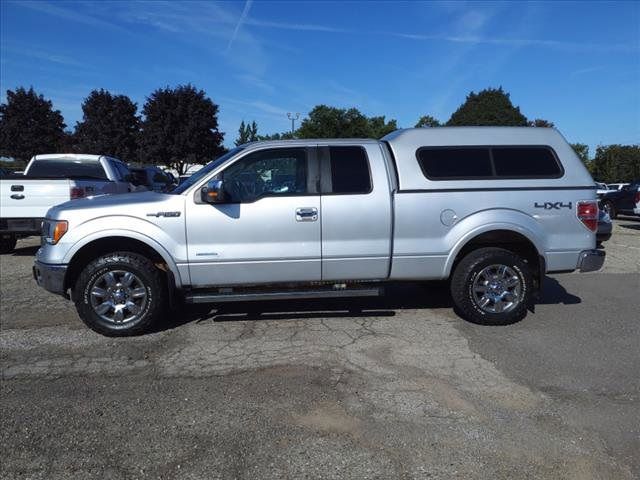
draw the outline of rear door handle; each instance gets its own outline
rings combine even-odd
[[[296,209],[296,221],[301,222],[310,222],[317,221],[318,217],[318,212],[317,208],[313,207],[302,207]]]
[[[11,195],[12,200],[13,199],[20,200],[25,198],[26,197],[22,194],[15,194]]]

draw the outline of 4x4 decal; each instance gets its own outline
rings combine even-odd
[[[547,202],[541,203],[535,202],[534,205],[535,208],[541,208],[547,210],[558,209],[565,208],[572,209],[572,202],[565,203],[561,202]]]

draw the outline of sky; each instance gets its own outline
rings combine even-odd
[[[157,88],[192,83],[220,106],[219,119],[227,147],[234,143],[240,122],[256,120],[261,134],[287,131],[291,125],[286,113],[300,113],[301,119],[317,104],[359,109],[366,114],[396,119],[400,127],[412,127],[421,115],[431,115],[445,122],[470,92],[501,85],[526,117],[551,120],[570,142],[588,143],[592,151],[599,144],[640,143],[640,2],[371,2],[294,2],[246,1],[234,2],[122,1],[0,1],[0,98],[6,102],[5,90],[32,86],[62,112],[69,129],[82,118],[81,102],[95,88],[130,96],[141,110],[147,96]]]

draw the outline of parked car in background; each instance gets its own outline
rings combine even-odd
[[[167,170],[163,170],[164,174],[166,174],[170,181],[173,186],[174,187],[178,185],[179,184],[179,180],[174,174]]]
[[[171,190],[176,185],[171,177],[165,172],[159,168],[154,166],[150,166],[148,167],[129,167],[132,175],[132,183],[137,187],[143,186],[148,190],[159,192],[165,192]]]
[[[613,226],[610,218],[606,212],[602,210],[599,210],[598,222],[598,226],[596,234],[596,240],[598,244],[602,244],[603,242],[607,241],[611,238],[612,234],[612,230]]]
[[[598,212],[594,181],[572,148],[556,129],[504,127],[444,127],[398,130],[379,141],[364,139],[335,139],[258,142],[237,147],[204,167],[169,193],[146,192],[67,203],[50,209],[43,228],[43,242],[34,263],[34,276],[40,286],[74,300],[80,317],[91,328],[105,335],[126,335],[141,332],[162,316],[173,298],[193,303],[215,303],[259,300],[378,296],[388,282],[449,279],[452,298],[458,312],[468,320],[483,324],[508,324],[522,319],[534,302],[546,272],[597,271],[604,264],[605,252],[595,248]]]
[[[14,249],[18,238],[40,234],[41,224],[47,210],[53,206],[70,200],[99,195],[125,193],[130,192],[129,171],[126,165],[118,159],[96,155],[72,154],[51,154],[34,156],[22,175],[14,174],[0,178],[0,253],[9,253]]]
[[[596,192],[598,196],[602,195],[612,190],[604,183],[600,182],[595,182],[595,184],[597,188]]]
[[[606,212],[614,220],[619,214],[632,215],[636,214],[635,210],[638,199],[638,190],[640,187],[640,182],[634,182],[630,184],[618,184],[623,186],[619,189],[610,191],[600,196],[600,208]]]
[[[610,190],[621,190],[630,185],[629,183],[609,183],[611,184],[607,184],[607,188]]]

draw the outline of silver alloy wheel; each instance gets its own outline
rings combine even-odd
[[[490,313],[505,313],[511,311],[519,304],[522,299],[522,284],[519,275],[511,268],[505,265],[494,264],[486,267],[475,277],[472,288],[472,297],[477,306],[484,311]]]
[[[103,319],[111,323],[122,324],[136,320],[145,309],[147,302],[147,290],[143,282],[134,273],[124,270],[110,270],[99,277],[90,289],[91,305],[95,313]]]

